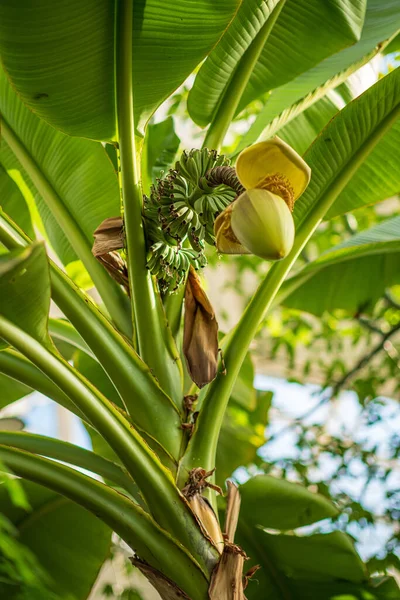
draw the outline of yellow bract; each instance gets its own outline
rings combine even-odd
[[[295,234],[295,228],[292,213],[295,200],[304,192],[310,180],[311,170],[302,158],[291,147],[277,136],[267,141],[258,143],[241,152],[236,163],[236,172],[240,183],[247,189],[219,215],[214,224],[217,250],[222,253],[235,254],[251,253],[267,260],[279,260],[288,255],[293,246]]]
[[[237,176],[242,184],[246,189],[261,188],[265,187],[265,181],[272,177],[281,176],[291,188],[293,192],[293,200],[296,200],[305,190],[309,182],[311,174],[311,170],[298,153],[277,136],[267,141],[257,143],[249,147],[241,152],[237,160],[236,167]]]

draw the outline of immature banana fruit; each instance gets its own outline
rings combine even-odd
[[[190,249],[169,245],[165,242],[157,242],[151,246],[149,251],[146,265],[153,275],[158,278],[160,288],[162,292],[173,291],[184,281],[186,274],[191,266],[196,270],[203,268],[207,263],[205,256],[200,252]]]
[[[221,190],[209,185],[205,176],[213,168],[228,165],[229,161],[226,157],[217,155],[217,151],[206,149],[183,152],[180,159],[170,171],[167,176],[152,187],[150,197],[146,199],[146,217],[158,220],[165,235],[173,239],[179,244],[187,238],[194,250],[201,251],[204,247],[204,240],[214,245],[213,225],[215,218],[236,196],[235,192],[226,186]]]
[[[215,150],[201,149],[183,153],[180,159],[165,177],[152,186],[150,196],[145,198],[145,215],[147,236],[150,241],[147,266],[158,279],[162,292],[173,291],[182,283],[190,265],[196,270],[205,266],[207,262],[203,251],[205,242],[215,245],[214,228],[215,218],[231,203],[237,194],[230,186],[217,183],[209,183],[206,176],[209,172],[217,167],[226,167],[229,163],[227,157],[219,156]]]
[[[310,169],[301,157],[284,141],[275,137],[267,141],[254,144],[240,153],[235,168],[229,166],[229,159],[208,149],[185,151],[165,177],[152,186],[150,196],[144,198],[144,220],[148,246],[147,267],[157,279],[162,293],[174,292],[185,279],[190,267],[198,271],[207,264],[204,252],[205,242],[217,246],[218,252],[232,254],[254,254],[268,260],[279,260],[288,255],[293,246],[295,234],[294,222],[291,214],[296,200],[306,190],[311,174]],[[114,257],[113,264],[104,264],[117,280],[128,288],[126,279]],[[116,219],[109,219],[111,227]]]

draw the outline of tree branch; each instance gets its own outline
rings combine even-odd
[[[269,437],[267,443],[274,441],[298,425],[311,416],[320,408],[332,400],[355,375],[361,370],[366,367],[369,362],[381,351],[386,351],[385,344],[387,344],[392,336],[396,334],[400,329],[400,323],[383,335],[383,332],[374,326],[372,330],[375,332],[379,331],[381,338],[378,344],[376,344],[372,350],[360,359],[356,365],[343,377],[337,382],[333,386],[327,395],[323,396],[316,404],[302,415],[302,416],[295,419],[288,425],[284,427],[274,434]],[[366,323],[362,320],[362,324],[366,325]],[[371,327],[368,322],[368,327]]]
[[[361,370],[383,349],[385,344],[396,332],[400,330],[400,323],[387,332],[388,333],[383,334],[378,344],[375,345],[373,349],[360,359],[356,365],[351,370],[347,372],[345,376],[340,379],[333,387],[330,397],[331,398],[337,395],[340,390]]]

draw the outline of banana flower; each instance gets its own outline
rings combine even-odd
[[[288,255],[294,243],[295,229],[292,214],[294,203],[305,190],[310,180],[311,172],[309,167],[296,151],[277,136],[269,140],[252,145],[240,153],[236,165],[237,178],[246,190],[218,216],[214,225],[217,249],[220,253],[235,254],[253,254],[268,260],[279,260]]]

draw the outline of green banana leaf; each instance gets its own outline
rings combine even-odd
[[[31,216],[26,202],[19,189],[13,180],[8,174],[6,170],[0,165],[0,203],[1,209],[5,211],[17,224],[22,230],[24,230],[31,239],[35,238]]]
[[[304,73],[329,56],[358,41],[363,25],[366,1],[348,0],[341,2],[334,0],[283,0],[283,8],[263,49],[246,88],[244,106],[264,93],[281,85]],[[232,75],[246,51],[256,39],[257,35],[270,16],[274,8],[279,4],[277,0],[250,0],[241,4],[225,32],[199,71],[192,89],[189,94],[188,109],[193,120],[200,125],[205,126],[210,122],[225,93]]]
[[[170,116],[162,122],[149,125],[146,132],[142,154],[142,185],[144,193],[148,194],[150,191],[151,184],[156,182],[156,178],[160,178],[164,176],[173,163],[180,144],[180,140],[175,131],[173,118]]]
[[[47,322],[50,305],[50,282],[46,252],[43,244],[36,244],[23,249],[19,249],[0,255],[0,314],[18,326],[46,346],[51,346],[51,341],[47,331]]]
[[[400,193],[400,171],[398,167],[398,154],[400,150],[400,121],[399,119],[380,141],[369,156],[362,164],[346,187],[338,197],[324,219],[330,219],[363,206],[374,204]],[[400,79],[400,69],[396,69],[395,78]],[[388,94],[397,94],[396,90],[388,90]],[[391,99],[396,100],[395,95]]]
[[[90,381],[117,407],[124,411],[124,405],[116,389],[99,363],[83,351],[79,350],[74,353],[73,360],[74,366]],[[139,429],[141,434],[149,445],[158,455],[167,466],[173,471],[176,467],[176,462],[171,458],[171,454],[166,450],[160,441],[149,434],[154,426],[154,419],[143,406],[139,414],[143,414],[148,413],[146,426],[145,430]],[[105,457],[109,458],[114,455],[104,440],[102,444],[101,439],[98,442],[100,448],[106,447]],[[92,439],[93,445],[99,436],[95,432],[92,436],[91,428],[87,427]],[[169,426],[178,428],[178,419],[174,416],[174,422]],[[163,426],[166,426],[166,420],[163,420]],[[133,418],[138,419],[137,413]],[[117,458],[115,462],[119,462]]]
[[[7,405],[13,401],[35,390],[63,406],[81,418],[85,417],[65,393],[24,356],[11,348],[7,348],[0,352],[0,359],[1,385],[6,384],[1,389],[2,393]]]
[[[7,144],[3,142],[0,146],[0,161],[7,165],[7,169],[0,164],[0,181],[1,207],[12,219],[31,239],[36,239],[34,228],[48,243],[48,237],[39,212],[37,205],[41,206],[41,212],[46,214],[46,225],[60,234],[52,236],[50,230],[50,236],[58,244],[66,248],[67,255],[70,253],[72,261],[65,265],[67,274],[81,289],[88,289],[93,287],[93,283],[81,260],[73,260],[76,255],[65,236],[64,232],[58,225],[46,208],[36,189]],[[114,148],[111,144],[107,147]]]
[[[279,137],[285,141],[295,149],[300,155],[304,154],[314,140],[322,130],[337,113],[342,107],[339,99],[333,93],[328,93],[328,95],[322,98],[296,117],[288,124],[283,127],[279,130]]]
[[[116,389],[99,363],[93,358],[81,350],[76,350],[73,355],[73,362],[75,367],[105,395],[111,401],[122,409],[124,409],[123,403]]]
[[[263,108],[249,129],[241,138],[235,153],[240,151],[260,138],[265,139],[275,134],[283,126],[288,123],[296,116],[342,82],[353,72],[373,57],[380,49],[385,41],[394,36],[400,28],[400,4],[395,0],[368,0],[364,25],[360,40],[355,44],[327,58],[311,69],[295,78],[291,82],[276,88],[267,99]],[[245,92],[240,105],[240,110],[246,106],[254,97],[254,93]]]
[[[1,409],[24,397],[29,394],[33,391],[31,388],[7,376],[2,374],[0,377],[0,409]]]
[[[27,0],[16,3],[11,0],[4,0],[0,7],[0,50],[5,68],[15,88],[25,103],[42,118],[55,127],[69,134],[105,141],[115,139],[114,65],[114,18],[116,3],[112,0],[64,0],[55,3],[51,0],[42,1],[34,6]],[[213,2],[206,0],[140,0],[134,3],[133,61],[134,105],[137,125],[141,130],[158,105],[177,88],[203,59],[216,43],[232,18],[237,8],[237,0],[220,0]]]
[[[342,309],[354,314],[361,310],[365,312],[371,310],[386,288],[400,283],[400,216],[387,220],[350,238],[327,251],[284,283],[280,291],[277,302],[284,305],[320,316],[326,311]]]
[[[325,214],[324,206],[329,205],[331,195],[335,199],[330,207],[329,216],[353,210],[357,207],[381,200],[396,183],[400,176],[398,172],[391,175],[387,184],[383,191],[372,185],[368,194],[356,196],[355,183],[362,173],[368,172],[370,164],[375,166],[379,160],[383,173],[392,160],[388,155],[382,161],[382,148],[398,144],[400,108],[400,70],[397,69],[380,80],[363,94],[348,105],[331,120],[305,154],[304,158],[311,168],[312,174],[310,183],[305,192],[296,203],[293,214],[297,229],[304,223],[312,212],[321,210],[321,216]],[[381,174],[377,173],[375,181],[381,181]]]
[[[102,221],[108,217],[118,215],[120,208],[118,181],[112,165],[102,145],[88,140],[75,139],[56,130],[26,108],[9,83],[4,73],[0,74],[0,109],[3,117],[18,137],[45,178],[55,190],[64,209],[75,222],[89,249],[93,242],[93,232]],[[36,192],[36,200],[50,243],[64,265],[76,260],[78,257],[64,231],[67,223],[54,214],[54,207],[48,205]],[[15,157],[3,141],[0,152],[0,160],[6,169],[15,169]],[[30,183],[29,174],[19,165],[18,167],[24,180]]]

